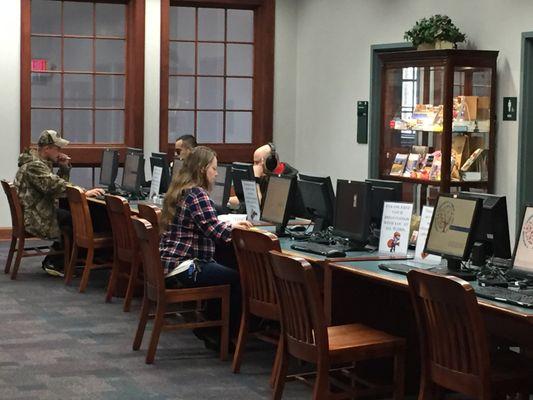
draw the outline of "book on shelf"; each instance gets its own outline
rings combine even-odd
[[[420,154],[416,153],[410,153],[408,156],[403,176],[408,177],[416,177],[416,171],[418,169],[421,156]],[[411,176],[414,174],[415,176]]]
[[[420,154],[422,159],[429,151],[429,147],[428,146],[418,145],[413,145],[411,148],[411,153],[412,153]]]
[[[404,170],[407,162],[408,154],[397,153],[390,171],[390,175],[395,176],[402,176]]]
[[[486,149],[478,148],[469,157],[461,168],[461,171],[464,172],[469,171],[473,164],[478,160],[485,150]]]
[[[434,153],[434,157],[429,174],[429,178],[430,180],[439,181],[441,177],[441,155],[440,151]]]

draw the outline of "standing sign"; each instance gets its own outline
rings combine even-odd
[[[416,244],[414,261],[431,264],[440,264],[441,260],[441,257],[436,255],[431,255],[422,251],[424,250],[434,208],[428,206],[424,206],[422,210],[418,235]]]
[[[407,255],[410,225],[413,207],[413,203],[395,202],[385,202],[384,204],[380,235],[379,248],[379,253],[390,253],[398,255]]]
[[[160,185],[162,174],[162,168],[158,166],[154,166],[152,176],[151,185],[149,195],[149,199],[152,199],[159,194]]]
[[[242,184],[246,207],[248,221],[260,221],[260,207],[258,199],[257,190],[255,181],[247,180],[242,180]]]

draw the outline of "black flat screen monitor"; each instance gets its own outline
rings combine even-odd
[[[337,186],[335,207],[334,228],[334,233],[358,243],[366,243],[368,239],[370,216],[369,210],[371,197],[371,183],[346,180],[337,180]]]
[[[144,159],[142,153],[134,152],[127,152],[125,160],[122,182],[121,186],[123,190],[133,194],[138,194],[141,189],[141,185],[144,168]]]
[[[448,270],[453,274],[459,276],[461,269],[461,262],[468,260],[472,248],[474,233],[474,227],[477,222],[478,214],[482,200],[461,198],[456,195],[444,194],[440,194],[435,205],[429,229],[424,251],[426,253],[439,255],[446,259],[448,263]]]
[[[511,259],[511,251],[506,197],[504,196],[483,193],[465,192],[459,192],[459,198],[479,199],[483,202],[478,219],[477,224],[474,228],[474,242],[481,242],[485,247],[485,257],[493,256],[504,259]]]
[[[226,212],[227,210],[227,203],[228,203],[231,186],[231,165],[223,164],[219,164],[217,170],[218,174],[216,178],[214,186],[211,192],[211,198],[219,210]]]
[[[512,267],[508,274],[518,278],[524,278],[528,280],[533,280],[533,204],[526,204],[522,216],[519,235],[516,242],[513,254]]]
[[[384,204],[386,201],[391,202],[400,202],[402,199],[402,182],[374,179],[366,179],[365,181],[371,184],[371,190],[370,223],[370,233],[373,238],[371,241],[379,241],[379,236]]]
[[[159,189],[159,193],[162,194],[166,193],[167,190],[170,183],[170,177],[169,166],[167,162],[165,157],[155,156],[153,152],[150,158],[151,169],[152,175],[153,180],[154,167],[158,167],[162,169],[160,184]]]
[[[242,184],[242,180],[248,180],[255,181],[253,169],[253,165],[248,163],[234,162],[231,167],[232,180],[235,194],[241,203],[245,202],[244,201],[244,196]]]
[[[142,165],[140,177],[140,185],[143,186],[149,185],[149,182],[146,181],[145,176],[144,164],[145,162],[143,150],[140,148],[127,147],[126,150],[126,155],[129,153],[136,153],[141,155],[141,161]]]
[[[102,154],[102,159],[100,167],[100,176],[99,181],[100,185],[107,186],[109,192],[115,192],[116,188],[115,183],[117,177],[119,164],[119,154],[118,150],[109,149],[105,149]]]
[[[266,193],[263,204],[261,219],[264,221],[276,224],[276,234],[284,234],[290,212],[290,205],[291,193],[293,189],[294,178],[279,176],[270,176]]]
[[[323,230],[333,224],[334,213],[335,197],[330,177],[316,177],[300,174],[298,184],[298,192],[300,193],[301,199],[309,217],[312,219],[315,225],[315,231]]]

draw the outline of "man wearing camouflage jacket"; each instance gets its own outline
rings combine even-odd
[[[62,230],[72,235],[72,222],[70,212],[57,208],[57,200],[65,191],[68,184],[70,169],[70,157],[59,151],[70,142],[59,136],[57,132],[52,130],[45,130],[40,135],[37,149],[26,149],[18,158],[18,169],[14,183],[24,210],[24,222],[26,231],[38,237],[56,241],[60,239]],[[50,274],[56,276],[62,276],[61,257],[47,257],[43,262],[43,269]],[[86,192],[86,196],[93,196],[102,193],[102,189],[93,189]],[[54,173],[52,168],[55,162],[59,165],[58,174]],[[61,243],[55,242],[53,248],[61,247]]]

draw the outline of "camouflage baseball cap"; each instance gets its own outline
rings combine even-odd
[[[38,142],[38,146],[54,145],[60,147],[60,148],[64,147],[69,144],[69,141],[62,138],[59,135],[56,131],[52,130],[45,130],[41,132]]]

